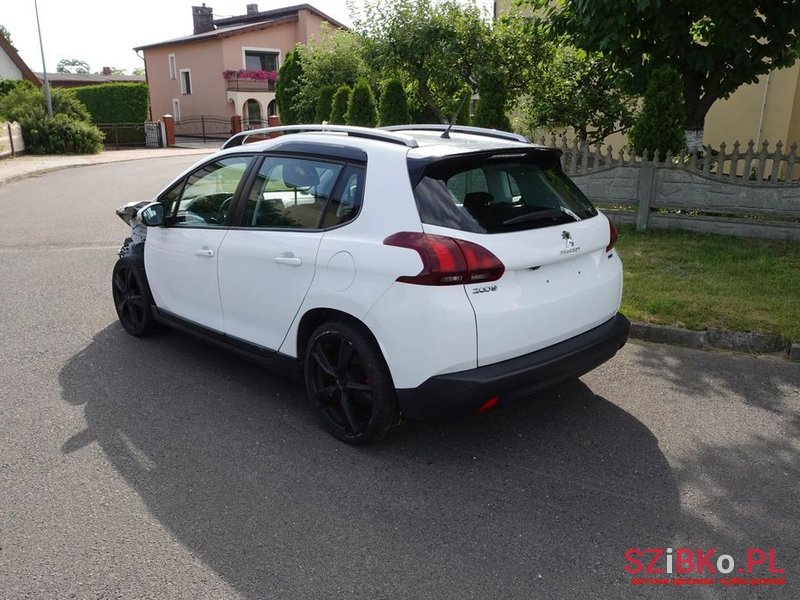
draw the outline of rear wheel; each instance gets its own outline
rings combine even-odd
[[[115,265],[112,276],[112,293],[118,318],[125,330],[132,335],[139,337],[145,336],[154,332],[156,328],[156,323],[153,317],[151,308],[152,300],[141,257],[136,255],[122,256]]]
[[[360,329],[345,322],[331,321],[317,328],[310,338],[304,355],[304,374],[306,389],[310,400],[317,409],[323,427],[338,439],[349,444],[362,444],[382,438],[398,420],[397,398],[391,376],[381,353],[373,339]]]

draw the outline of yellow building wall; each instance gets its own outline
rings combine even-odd
[[[705,134],[705,143],[717,147],[723,140],[730,147],[737,139],[743,146],[752,139],[758,144],[766,140],[770,142],[770,148],[780,139],[785,145],[800,141],[798,127],[800,123],[800,102],[797,95],[800,75],[800,61],[792,67],[776,71],[761,77],[757,83],[741,86],[728,100],[719,100],[712,107],[706,119]]]

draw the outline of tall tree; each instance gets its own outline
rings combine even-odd
[[[377,68],[389,74],[400,74],[414,85],[414,94],[419,96],[438,122],[447,122],[455,115],[465,86],[473,93],[482,72],[499,70],[516,75],[508,80],[518,86],[527,77],[532,66],[539,62],[539,46],[531,35],[521,35],[527,19],[502,20],[493,26],[474,2],[464,3],[453,0],[368,0],[361,4],[360,12],[354,16],[355,30],[363,36],[368,60]]]
[[[299,93],[302,87],[303,68],[301,51],[297,48],[288,53],[284,62],[279,71],[276,83],[276,99],[278,106],[281,123],[288,125],[300,122],[296,104]]]
[[[530,80],[531,87],[520,105],[526,117],[528,126],[533,130],[557,131],[572,127],[577,138],[591,144],[600,142],[611,134],[627,130],[633,123],[637,98],[625,89],[620,75],[607,60],[597,53],[590,54],[570,46],[562,40],[554,40],[555,47],[549,60],[543,62],[539,76]]]
[[[563,0],[556,2],[545,0],[527,0],[539,7],[556,31],[567,34],[575,45],[591,52],[600,52],[620,70],[628,74],[632,88],[642,93],[654,69],[667,65],[676,69],[682,78],[686,146],[691,150],[701,147],[705,118],[715,100],[729,97],[740,85],[756,82],[759,76],[776,69],[792,65],[800,56],[800,11],[795,0],[669,0]]]
[[[311,119],[316,118],[316,110],[322,88],[329,85],[336,89],[343,84],[353,87],[360,78],[374,79],[373,73],[365,61],[361,38],[351,32],[331,29],[324,27],[320,37],[315,43],[299,47],[302,54],[303,73],[302,82],[295,99],[296,110],[303,115],[310,114]]]
[[[350,98],[352,90],[347,84],[342,84],[337,90],[333,97],[331,112],[329,122],[333,124],[346,124]]]
[[[319,95],[316,107],[316,116],[315,120],[318,124],[329,120],[331,112],[333,97],[336,91],[336,87],[332,85],[324,85],[319,90]]]
[[[349,100],[347,116],[347,124],[350,125],[366,127],[374,127],[377,123],[377,114],[375,98],[369,84],[365,79],[361,79],[356,83]]]
[[[482,76],[478,86],[479,98],[473,122],[474,126],[504,130],[512,129],[506,113],[507,100],[506,95],[506,76],[500,72],[486,72]]]
[[[0,35],[2,35],[9,43],[13,45],[13,41],[10,33],[6,27],[1,24],[0,25]]]
[[[56,71],[60,73],[85,74],[91,73],[89,64],[84,61],[77,59],[62,59],[57,64]]]
[[[667,152],[678,153],[683,147],[685,142],[682,129],[683,105],[675,99],[681,95],[681,76],[671,67],[666,66],[654,70],[644,96],[642,110],[630,132],[629,138],[634,151],[641,156],[647,150],[649,155],[644,158],[650,159],[655,150],[659,150],[661,161],[665,158]]]
[[[379,115],[379,121],[381,126],[404,124],[409,123],[409,114],[407,96],[402,83],[399,79],[393,78],[386,83],[380,98]]]

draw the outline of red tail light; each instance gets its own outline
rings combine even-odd
[[[610,241],[606,249],[607,252],[611,250],[615,245],[618,239],[618,231],[613,222],[609,218],[610,236]]]
[[[414,232],[400,232],[387,237],[383,242],[387,245],[416,250],[423,263],[422,271],[415,276],[400,276],[397,281],[422,285],[460,285],[485,282],[497,280],[503,275],[505,268],[501,261],[488,250],[475,243],[437,235]]]

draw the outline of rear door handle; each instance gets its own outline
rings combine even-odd
[[[279,255],[279,256],[274,257],[274,261],[279,264],[283,264],[293,266],[301,266],[302,262],[302,259],[294,256]]]
[[[214,250],[211,249],[207,247],[204,247],[199,249],[195,251],[196,256],[209,257],[213,257],[214,255]]]

